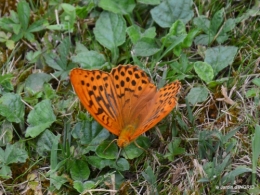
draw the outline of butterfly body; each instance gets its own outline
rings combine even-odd
[[[151,83],[149,78],[144,71],[140,70],[137,66],[129,65],[120,65],[108,73],[98,70],[86,70],[78,68],[72,70],[70,74],[70,79],[75,91],[83,105],[94,118],[105,128],[119,137],[117,142],[119,147],[124,147],[134,140],[139,136],[154,126],[170,112],[177,105],[176,95],[181,87],[180,82],[176,81],[167,85],[159,90]]]

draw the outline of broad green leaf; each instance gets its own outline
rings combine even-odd
[[[26,1],[22,0],[17,4],[17,11],[19,20],[21,24],[22,29],[25,31],[28,27],[30,15],[30,9],[29,5]]]
[[[140,3],[152,5],[158,5],[160,2],[160,0],[137,0],[138,3]]]
[[[260,78],[256,78],[252,80],[253,83],[259,87],[260,87]]]
[[[205,101],[208,97],[208,90],[204,87],[194,87],[196,88],[192,88],[186,97],[186,98],[192,105],[196,105],[194,104],[199,103]]]
[[[5,43],[5,45],[9,48],[7,49],[13,50],[15,46],[15,42],[9,38],[11,38],[11,33],[6,33],[2,31],[0,31],[0,42]]]
[[[75,12],[76,8],[70,4],[64,3],[63,3],[59,6],[61,6],[63,10],[67,13]]]
[[[50,181],[51,185],[52,185],[58,190],[60,189],[62,185],[68,181],[67,178],[67,176],[66,175],[62,175],[60,176],[56,173],[52,174],[50,176]]]
[[[199,28],[200,29],[207,34],[208,34],[212,33],[210,31],[210,22],[206,16],[202,15],[193,19],[193,24]]]
[[[106,60],[103,54],[101,54],[96,51],[84,51],[86,52],[81,52],[76,54],[76,55],[71,58],[73,62],[78,63],[79,63],[82,68],[89,69],[99,69],[103,67],[106,62]]]
[[[216,75],[222,70],[233,63],[238,48],[233,46],[218,46],[216,47],[207,49],[205,53],[205,62],[206,62],[212,66],[214,73],[214,75]]]
[[[213,41],[214,37],[214,35],[210,34],[209,35],[205,34],[200,34],[202,35],[198,35],[195,39],[194,41],[195,45],[207,45]]]
[[[52,145],[57,144],[58,144],[60,139],[60,135],[55,136],[51,131],[47,130],[46,129],[40,136],[37,142],[37,145],[36,150],[40,156],[44,157],[45,156],[49,156],[49,154],[52,148]]]
[[[95,151],[98,145],[103,141],[109,137],[109,132],[105,129],[98,123],[95,121],[89,122],[91,121],[84,120],[86,121],[79,122],[75,125],[72,131],[72,135],[75,139],[79,139],[81,144],[86,146],[85,147],[84,150],[84,154],[89,152],[90,151]]]
[[[96,186],[95,182],[91,181],[84,181],[86,182],[78,181],[74,181],[73,183],[73,187],[80,193],[84,192],[85,190],[89,190],[94,188]]]
[[[59,55],[59,59],[58,59],[60,67],[63,69],[61,70],[68,70],[68,56],[70,55],[71,45],[71,41],[69,37],[68,37],[61,41],[63,42],[57,47],[57,50]]]
[[[0,99],[0,115],[4,116],[9,122],[13,122],[18,123],[22,122],[24,117],[24,111],[25,107],[23,101],[22,103],[21,98],[18,94],[10,93],[5,93]]]
[[[9,166],[8,166],[4,164],[0,165],[0,178],[7,179],[11,178],[12,176],[12,172]],[[1,156],[1,152],[0,154]]]
[[[9,50],[13,50],[15,47],[15,42],[12,40],[7,40],[6,42],[6,46]]]
[[[156,37],[156,29],[153,27],[150,28],[145,30],[144,32],[140,32],[143,30],[139,27],[140,26],[134,25],[131,26],[126,29],[126,31],[127,33],[130,38],[132,43],[135,44],[136,44],[138,40],[142,37],[152,38],[152,39]]]
[[[199,33],[199,29],[193,28],[195,29],[190,30],[184,40],[183,39],[182,47],[187,48],[191,47],[191,46],[193,43],[195,36]]]
[[[185,24],[182,21],[178,20],[177,21],[173,23],[168,34],[161,39],[162,42],[166,49],[159,59],[160,60],[168,53],[173,51],[174,54],[178,56],[180,56],[182,49],[182,44],[186,37],[187,37],[187,33],[185,28]]]
[[[96,8],[96,5],[94,1],[90,2],[87,3],[89,4],[82,6],[84,7],[78,6],[76,8],[76,12],[77,16],[81,19],[85,19],[87,17],[88,13],[90,13],[93,8]]]
[[[113,164],[115,160],[105,159],[98,156],[88,156],[87,159],[88,163],[92,166],[95,167],[100,170],[107,166],[112,166],[112,164]]]
[[[168,47],[171,47],[172,49],[177,45],[183,41],[187,35],[184,23],[179,20],[177,20],[177,21],[173,23],[168,34],[161,39],[164,45]]]
[[[126,171],[130,169],[130,166],[128,161],[124,158],[119,158],[119,159],[114,161],[114,163],[110,165],[110,167],[115,169],[119,171]]]
[[[73,180],[82,181],[86,180],[88,179],[90,174],[90,170],[86,161],[77,159],[76,159],[72,161],[70,168],[70,173]]]
[[[231,30],[235,27],[236,23],[236,19],[228,19],[227,21],[223,22],[224,20],[224,16],[223,18],[224,13],[224,9],[221,9],[215,13],[210,22],[206,16],[202,16],[204,15],[198,17],[193,20],[193,23],[206,34],[202,34],[196,37],[194,41],[196,45],[207,45],[211,43],[211,42],[215,40],[219,43],[222,43],[228,39],[228,35],[227,32]]]
[[[181,55],[182,51],[182,49],[181,45],[182,44],[178,45],[173,49],[173,53],[177,56],[179,57]],[[182,42],[183,42],[183,41],[182,40]]]
[[[226,34],[227,30],[231,28],[233,29],[236,26],[232,25],[227,28],[227,26],[225,26],[225,22],[223,24],[224,16],[223,18],[224,12],[224,8],[222,8],[222,9],[215,13],[212,19],[211,23],[211,27],[210,27],[212,32],[214,32],[211,34],[215,34],[217,42],[220,43],[222,43],[228,39],[228,34]],[[228,25],[230,24],[229,22]],[[224,28],[225,27],[225,30]]]
[[[229,35],[225,33],[222,33],[224,31],[220,31],[222,32],[218,34],[218,37],[217,35],[216,41],[220,44],[224,43],[227,39],[228,41]]]
[[[140,36],[150,38],[155,38],[156,36],[156,28],[155,27],[151,27],[147,29],[142,33],[142,35]]]
[[[174,74],[175,74],[179,75],[177,76],[179,80],[184,79],[186,77],[190,78],[193,77],[193,73],[191,73],[191,70],[193,70],[193,67],[194,63],[189,62],[189,61],[186,55],[184,54],[182,54],[179,59],[179,61],[176,61],[172,63],[170,63],[170,66],[172,70],[171,73],[171,75],[169,73],[168,77],[170,77]]]
[[[133,52],[135,56],[140,56],[145,57],[153,55],[159,51],[160,51],[160,49],[156,43],[154,39],[145,37],[140,39],[136,43],[133,48]]]
[[[131,26],[126,29],[126,32],[131,40],[131,41],[134,45],[141,37],[141,28],[138,26],[134,24],[134,25]]]
[[[115,50],[113,49],[121,45],[125,42],[126,34],[125,36],[126,27],[126,23],[122,15],[116,14],[109,12],[105,12],[105,11],[101,13],[101,14],[95,25],[94,32],[95,37],[99,43],[110,50]]]
[[[203,15],[193,19],[193,22],[194,24],[197,28],[202,30],[202,31],[207,34],[202,34],[196,37],[194,41],[196,45],[202,44],[203,45],[207,45],[213,40],[215,35],[211,33],[210,26],[211,25],[210,22],[207,17]]]
[[[186,36],[187,35],[177,35],[179,36],[173,35],[166,35],[166,37],[163,37],[162,40],[163,44],[166,44],[164,45],[168,47],[166,49],[159,59],[160,60],[169,52],[173,50],[175,54],[176,55],[179,56],[181,52],[177,52],[177,48],[182,49],[179,47],[180,45],[184,40]],[[176,54],[178,53],[178,55]]]
[[[30,124],[26,131],[25,137],[35,137],[51,126],[51,125],[55,120],[56,122],[56,117],[53,112],[52,105],[50,100],[43,100],[35,106],[33,110],[29,113],[27,121]]]
[[[4,42],[5,40],[9,39],[9,36],[7,35],[8,34],[2,31],[0,31],[0,42]]]
[[[0,147],[5,146],[8,144],[10,144],[13,138],[13,128],[12,123],[5,120],[1,122],[0,129],[0,133],[1,137],[0,142]]]
[[[160,195],[158,194],[157,185],[156,186],[157,182],[156,181],[157,179],[151,167],[152,166],[148,166],[145,170],[146,171],[142,171],[142,175],[145,179],[150,185],[150,189],[151,187],[150,192],[151,190],[152,194],[156,195]]]
[[[45,99],[49,99],[51,100],[55,98],[58,98],[58,95],[56,94],[56,90],[53,89],[51,84],[47,83],[44,84],[43,92],[44,90],[44,94],[43,98]],[[62,99],[61,101],[63,101]],[[65,99],[64,101],[66,101]]]
[[[57,47],[57,53],[51,52],[45,53],[44,56],[45,59],[47,64],[54,69],[57,70],[54,74],[56,77],[60,77],[62,81],[63,80],[66,80],[71,69],[77,66],[73,63],[68,61],[69,56],[70,56],[71,45],[72,44],[68,36],[67,38],[63,39],[61,44]]]
[[[83,52],[84,53],[89,51],[89,49],[84,45],[80,42],[76,42],[76,46],[75,51],[76,53],[80,53]]]
[[[0,162],[6,165],[8,165],[12,163],[24,163],[28,157],[28,155],[26,151],[22,148],[18,148],[17,145],[19,144],[14,144],[16,145],[7,145],[4,151],[1,147],[0,150]]]
[[[30,51],[26,53],[26,59],[31,63],[36,63],[39,59],[42,54],[42,51],[38,51],[32,52],[34,51]]]
[[[260,92],[258,88],[253,88],[249,89],[246,93],[246,97],[249,98],[257,96]]]
[[[109,167],[115,169],[119,171],[124,171],[129,170],[130,166],[127,160],[123,158],[116,159],[105,159],[98,156],[88,156],[87,159],[88,163],[92,166],[97,168],[97,169],[101,170],[106,167]]]
[[[125,147],[124,146],[124,150],[122,150],[122,155],[127,159],[133,159],[138,157],[149,148],[150,144],[151,144],[149,138],[143,136],[139,136],[137,139]]]
[[[62,3],[61,6],[64,11],[64,12],[61,16],[61,24],[64,24],[65,29],[69,32],[73,32],[74,30],[74,25],[76,22],[76,9],[75,7],[71,5],[66,3]]]
[[[176,20],[180,20],[186,24],[186,23],[190,21],[194,14],[192,10],[192,6],[193,2],[192,0],[181,0],[183,1],[175,0],[166,0],[151,10],[151,14],[154,21],[159,25],[164,28],[170,27]]]
[[[100,0],[98,6],[107,11],[109,11],[118,14],[130,14],[133,10],[136,4],[135,5],[135,0]]]
[[[96,153],[99,157],[107,159],[116,159],[118,152],[118,148],[116,144],[112,141],[104,141],[97,147],[96,152]]]
[[[21,23],[19,20],[18,14],[14,11],[12,10],[10,10],[10,17],[11,23],[13,23],[17,24]]]
[[[49,25],[47,21],[44,19],[40,19],[42,20],[38,20],[31,24],[28,29],[27,31],[31,33],[33,32],[37,32],[45,29],[47,25],[48,26]]]
[[[13,24],[12,26],[13,32],[16,34],[11,38],[15,39],[13,40],[16,41],[20,39],[23,35],[23,32],[21,32],[21,24]]]
[[[8,32],[12,32],[12,25],[9,24],[14,24],[14,23],[10,18],[2,17],[0,19],[0,27],[1,27],[0,29]],[[11,13],[14,11],[10,10]]]
[[[223,25],[221,33],[225,33],[230,31],[234,29],[236,25],[237,21],[236,23],[236,19],[230,18],[226,21],[225,21],[224,25]]]
[[[64,70],[63,69],[66,65],[65,63],[64,65],[60,58],[56,53],[50,52],[46,52],[44,55],[45,60],[47,64],[47,65],[56,70],[60,71]]]
[[[5,163],[6,159],[5,161],[5,152],[2,148],[1,146],[0,149],[0,161],[2,164]]]
[[[146,181],[147,181],[151,184],[155,184],[156,182],[156,177],[154,173],[153,172],[152,168],[149,166],[145,169],[146,170],[142,172],[142,174]]]
[[[34,35],[31,33],[27,31],[23,33],[23,37],[28,40],[31,41],[35,40],[34,39]]]
[[[224,8],[222,8],[222,9],[216,12],[213,17],[211,21],[210,30],[213,34],[217,34],[217,33],[223,22]]]
[[[181,143],[181,139],[179,138],[175,138],[174,140],[170,142],[167,146],[169,151],[170,152],[166,153],[164,157],[170,159],[168,160],[173,161],[175,156],[178,155],[185,153],[185,149],[181,147],[179,147],[180,143]]]
[[[185,24],[180,20],[178,20],[174,22],[170,28],[170,32],[168,34],[172,35],[176,35],[176,36],[185,34],[185,35],[187,34]]]
[[[34,73],[36,74],[32,74],[26,79],[25,84],[25,89],[26,89],[33,93],[34,94],[38,93],[39,92],[43,91],[43,89],[44,83],[48,83],[52,78],[51,76],[45,73]]]
[[[200,78],[201,79],[206,82],[210,82],[213,78],[214,77],[214,73],[212,67],[208,64],[206,62],[202,62],[198,61],[194,63],[194,67],[195,71],[198,75]]]

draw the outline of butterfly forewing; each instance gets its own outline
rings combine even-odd
[[[76,93],[84,106],[93,117],[107,129],[115,135],[119,135],[119,132],[122,127],[120,127],[119,116],[118,100],[117,99],[115,89],[111,77],[108,73],[98,70],[94,70],[90,71],[77,68],[71,71],[70,76],[71,82]]]

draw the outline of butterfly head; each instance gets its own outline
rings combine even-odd
[[[135,139],[132,138],[133,133],[136,131],[136,126],[134,125],[127,125],[126,127],[121,130],[123,131],[121,131],[117,141],[118,146],[121,148],[125,147],[126,146]]]
[[[130,143],[128,139],[120,138],[122,139],[118,139],[117,141],[117,145],[121,148],[124,148],[126,146]]]

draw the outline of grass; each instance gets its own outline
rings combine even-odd
[[[10,0],[0,4],[0,65],[1,69],[0,88],[0,194],[163,194],[259,194],[259,157],[260,153],[259,98],[260,90],[259,67],[259,1],[205,1],[191,0],[177,1],[173,0],[163,1],[104,1],[26,1],[22,0],[16,3]],[[153,128],[120,152],[115,142],[116,137],[107,131],[91,117],[80,103],[72,88],[69,78],[69,71],[77,66],[86,69],[100,69],[108,72],[119,64],[135,64],[145,71],[159,88],[178,79],[183,85],[178,97],[178,106],[164,119]]]

